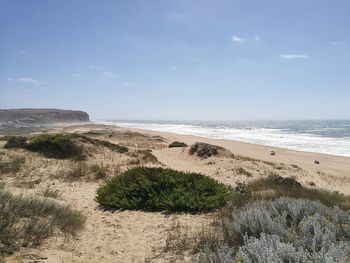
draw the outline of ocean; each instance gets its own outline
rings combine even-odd
[[[95,121],[99,123],[119,125],[121,127],[146,129],[150,130],[171,132],[181,134],[202,136],[208,138],[233,140],[250,143],[264,145],[279,147],[296,150],[329,154],[350,157],[350,120],[337,120],[288,121],[192,121],[138,121],[116,120]]]

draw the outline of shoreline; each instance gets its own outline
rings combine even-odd
[[[234,154],[248,157],[259,160],[278,164],[282,163],[288,165],[295,165],[303,169],[307,173],[304,178],[301,178],[304,183],[311,180],[319,180],[323,182],[319,187],[330,190],[339,191],[345,194],[350,194],[350,189],[346,186],[350,181],[350,157],[339,156],[319,153],[299,151],[282,148],[254,144],[224,139],[214,139],[191,135],[185,135],[168,132],[157,131],[134,128],[126,128],[115,125],[97,124],[91,124],[74,126],[62,127],[62,129],[71,132],[79,132],[93,130],[102,130],[129,131],[136,132],[151,136],[160,136],[164,138],[170,143],[174,141],[180,141],[184,142],[189,146],[197,142],[203,142],[223,147],[230,151]],[[181,161],[173,162],[169,165],[178,169],[186,170],[188,167],[183,167]],[[164,152],[157,154],[157,151],[154,151],[158,158],[164,158]],[[330,181],[338,181],[337,186]],[[275,156],[270,154],[271,150],[275,152]],[[320,164],[315,164],[316,159]]]
[[[168,134],[169,136],[174,135],[175,137],[178,136],[191,137],[206,140],[210,140],[214,142],[216,141],[231,142],[239,144],[242,144],[254,146],[258,147],[269,148],[270,150],[277,149],[284,151],[288,151],[298,153],[302,153],[316,155],[332,157],[343,158],[348,159],[350,163],[350,156],[346,156],[333,154],[326,153],[316,152],[301,150],[296,150],[283,147],[275,146],[271,146],[262,144],[258,144],[249,142],[245,142],[231,139],[213,138],[206,137],[202,136],[185,134],[175,133],[177,132],[158,131],[149,129],[131,128],[123,127],[116,125],[105,125],[108,126],[112,126],[116,127],[120,129],[124,129],[132,131],[134,131],[151,134]]]
[[[215,123],[216,126],[186,123],[174,123],[146,122],[142,123],[110,121],[96,121],[97,124],[114,125],[129,129],[140,129],[161,132],[168,132],[183,135],[189,135],[198,136],[211,139],[220,139],[236,141],[272,147],[283,148],[298,151],[302,151],[347,157],[350,157],[350,139],[346,136],[347,132],[343,131],[343,136],[338,133],[331,135],[328,131],[329,129],[342,130],[341,125],[337,128],[317,128],[308,122],[304,123],[300,120],[300,126],[295,126],[299,124],[287,123],[282,125],[277,123],[271,126],[268,122],[260,122],[248,124],[241,126],[226,124]],[[312,133],[316,130],[323,131]]]

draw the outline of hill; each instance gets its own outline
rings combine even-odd
[[[26,109],[0,109],[0,126],[21,126],[60,123],[86,122],[90,122],[89,116],[86,112],[80,111],[71,110],[53,109],[35,109],[30,108]]]

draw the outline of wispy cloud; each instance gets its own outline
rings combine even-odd
[[[16,79],[21,82],[32,83],[37,83],[41,82],[39,80],[28,77],[24,77]]]
[[[112,77],[116,75],[114,73],[110,71],[104,70],[105,71],[101,71],[101,74]]]
[[[89,68],[95,71],[100,74],[111,77],[119,77],[115,73],[107,69],[107,67],[102,65],[93,65],[93,64],[89,66]]]
[[[25,55],[25,54],[29,54],[29,52],[25,50],[21,50],[20,53],[20,54]]]
[[[235,43],[250,42],[257,42],[261,40],[262,39],[258,36],[251,37],[247,38],[240,37],[236,35],[233,35],[231,39],[231,41]]]
[[[232,42],[236,43],[240,43],[244,41],[244,39],[235,35],[233,35],[231,39]]]
[[[333,40],[332,45],[338,46],[340,45],[344,45],[347,43],[344,41],[334,41]]]
[[[308,58],[308,55],[304,54],[282,54],[281,53],[280,58],[285,59],[301,59]]]
[[[35,79],[30,77],[27,77],[13,78],[10,77],[5,80],[10,81],[15,81],[24,83],[35,84],[45,84],[46,82],[47,81]]]

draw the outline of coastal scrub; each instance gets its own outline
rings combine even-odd
[[[195,173],[189,173],[177,171],[170,169],[156,168],[138,167],[129,170],[113,178],[98,189],[96,200],[102,205],[110,208],[134,210],[177,212],[204,212],[211,211],[226,204],[230,196],[230,189],[226,186],[209,177]]]

